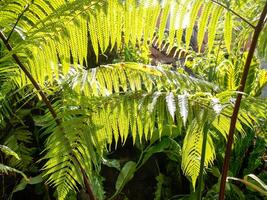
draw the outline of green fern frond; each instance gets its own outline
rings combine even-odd
[[[3,145],[0,145],[0,150],[7,155],[9,155],[13,156],[17,159],[20,160],[20,158],[16,152],[11,149],[7,146]]]
[[[92,162],[96,166],[98,166],[100,161],[96,155],[95,151],[94,146],[98,146],[98,150],[101,150],[101,146],[98,143],[96,136],[91,134],[95,128],[94,126],[88,126],[90,119],[86,117],[86,112],[79,110],[68,110],[68,112],[63,112],[64,116],[62,124],[62,127],[55,127],[54,129],[46,130],[53,133],[48,137],[46,144],[46,155],[41,159],[47,159],[47,163],[43,166],[45,171],[43,176],[48,177],[47,182],[55,187],[56,187],[59,199],[64,199],[69,191],[74,191],[78,189],[78,185],[83,186],[83,179],[81,176],[80,166],[86,171],[89,178],[91,178],[92,174]],[[77,115],[83,115],[79,117]]]
[[[170,6],[171,6],[169,2],[167,1],[169,0],[163,0],[162,3],[162,10],[160,16],[159,22],[158,35],[159,46],[161,46],[161,44],[164,38],[165,34],[166,25],[170,11]]]
[[[175,119],[175,115],[174,117],[176,110],[176,104],[175,100],[174,95],[171,91],[166,97],[167,106],[170,114],[173,120]]]
[[[49,124],[47,130],[50,135],[46,142],[46,156],[47,162],[44,168],[49,183],[58,188],[59,193],[63,197],[70,191],[75,191],[78,186],[84,184],[80,175],[79,162],[86,171],[89,178],[93,179],[93,169],[98,169],[105,149],[113,143],[117,145],[120,140],[123,145],[127,138],[131,137],[134,143],[146,141],[151,142],[159,139],[163,136],[175,137],[182,134],[182,128],[185,123],[188,127],[184,142],[183,159],[183,172],[190,177],[194,185],[199,173],[203,128],[196,123],[200,121],[194,114],[207,109],[214,113],[215,119],[210,130],[217,134],[217,132],[226,137],[228,131],[231,111],[228,106],[233,93],[219,93],[215,96],[210,92],[213,92],[209,84],[205,84],[202,80],[189,78],[183,74],[166,70],[162,67],[154,67],[133,63],[110,64],[96,69],[88,70],[86,75],[83,70],[77,71],[73,69],[63,84],[63,101],[53,106],[61,115],[63,130],[67,133],[65,137],[59,127]],[[237,131],[244,134],[244,127],[254,123],[250,116],[242,112],[237,124]],[[205,167],[213,162],[215,149],[210,135],[208,137],[207,155],[205,163]],[[79,163],[73,158],[73,154],[78,159]],[[221,109],[213,108],[220,105]],[[70,175],[70,170],[75,172]]]
[[[220,17],[223,10],[222,7],[214,5],[213,8],[211,15],[211,17],[208,28],[208,39],[209,37],[208,42],[208,51],[210,52],[212,49],[214,43],[216,31],[216,26],[218,22]]]
[[[199,0],[199,1],[192,2],[192,8],[191,8],[189,24],[186,30],[186,39],[185,41],[186,45],[186,49],[188,49],[190,42],[194,26],[195,26],[195,24],[198,12],[203,2],[203,0]]]
[[[16,169],[0,163],[0,172],[9,175],[7,174],[13,173],[17,173],[21,175],[24,179],[28,180],[27,176],[21,171],[20,171]]]
[[[16,168],[23,170],[25,170],[29,168],[29,165],[32,161],[32,154],[35,148],[33,147],[28,147],[28,146],[32,141],[32,133],[31,133],[24,128],[18,128],[10,132],[9,136],[6,140],[4,144],[16,152],[21,159],[17,159],[16,157],[11,157],[9,160],[9,165]]]
[[[225,15],[225,19],[224,34],[225,44],[228,52],[230,55],[231,49],[232,33],[232,14],[230,12],[226,12]]]
[[[186,175],[190,177],[192,182],[193,188],[195,188],[195,184],[198,176],[199,175],[200,165],[202,147],[203,135],[203,129],[200,125],[195,122],[193,122],[189,127],[187,130],[186,137],[185,135],[182,151],[182,169]],[[212,140],[210,135],[208,135],[208,139],[206,149],[205,161],[204,163],[206,167],[210,164],[212,164],[212,163],[215,158],[215,151]]]
[[[178,95],[178,99],[179,105],[178,103],[180,110],[180,114],[183,120],[184,127],[186,125],[188,114],[188,94],[186,93],[184,94]]]
[[[209,2],[205,4],[204,5],[202,9],[202,13],[199,20],[198,31],[197,41],[198,43],[198,50],[200,53],[200,51],[202,47],[204,36],[206,32],[206,28],[210,13],[213,7],[211,6],[214,5],[210,2]]]
[[[115,93],[129,92],[140,91],[142,90],[147,92],[160,91],[167,91],[171,90],[178,91],[183,89],[181,88],[191,88],[191,92],[201,90],[212,91],[214,87],[212,84],[203,80],[194,78],[182,73],[171,71],[161,66],[153,66],[135,63],[116,63],[118,64],[113,64],[102,66],[96,69],[90,71],[80,70],[74,70],[70,71],[68,78],[66,78],[69,82],[71,88],[73,88],[76,92],[81,93],[87,96],[108,96]]]
[[[225,24],[225,43],[228,50],[230,50],[234,17],[228,12],[224,12],[224,9],[213,2],[209,1],[206,2],[202,1],[188,0],[179,2],[173,1],[142,0],[137,2],[132,0],[123,1],[113,0],[93,1],[89,2],[85,0],[65,1],[54,1],[37,0],[32,2],[22,1],[15,2],[9,1],[1,4],[0,19],[1,28],[7,36],[16,22],[19,16],[23,14],[17,24],[10,40],[13,47],[13,52],[20,54],[23,58],[28,57],[22,60],[37,81],[42,85],[49,81],[53,83],[54,78],[68,73],[71,63],[76,67],[80,65],[87,64],[88,57],[87,53],[89,41],[92,43],[93,49],[97,60],[99,54],[103,54],[109,49],[115,47],[119,50],[124,45],[146,44],[149,41],[153,40],[157,22],[160,21],[158,29],[158,44],[162,43],[166,40],[165,44],[169,43],[167,52],[169,52],[174,44],[181,48],[181,42],[184,29],[186,33],[185,40],[186,49],[189,48],[191,38],[194,27],[199,20],[198,44],[200,49],[207,26],[208,24],[209,29],[208,48],[212,49],[215,33],[219,25],[217,23],[219,19]],[[169,25],[169,34],[165,34],[168,16],[172,16]],[[26,76],[21,76],[21,80],[24,84],[28,83]],[[189,15],[188,25],[185,27],[185,22]],[[197,18],[202,7],[202,12],[198,21]],[[225,15],[225,19],[220,16]]]

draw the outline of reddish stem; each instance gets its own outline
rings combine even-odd
[[[237,119],[242,97],[244,91],[247,78],[250,66],[256,46],[258,39],[260,33],[262,29],[264,24],[264,20],[267,14],[267,0],[266,2],[257,25],[255,28],[251,44],[245,64],[243,72],[242,77],[238,91],[238,92],[233,112],[231,119],[230,127],[228,137],[227,144],[224,161],[223,165],[221,182],[220,187],[219,200],[224,200],[225,188],[227,175],[231,153],[231,151],[235,129]]]

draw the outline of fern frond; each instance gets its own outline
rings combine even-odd
[[[164,38],[165,30],[167,21],[170,11],[170,4],[168,0],[163,0],[162,3],[162,8],[159,21],[160,21],[158,31],[158,36],[159,46],[161,46],[161,44]]]
[[[74,109],[72,110],[68,110],[68,112],[63,112],[64,117],[62,116],[64,120],[62,123],[62,127],[54,127],[56,128],[45,130],[53,133],[48,138],[46,142],[46,155],[41,159],[47,159],[47,163],[43,166],[45,171],[43,176],[48,177],[47,182],[52,185],[56,187],[59,199],[64,199],[68,192],[77,190],[79,185],[82,186],[83,184],[83,179],[81,176],[80,166],[86,171],[89,178],[93,177],[92,176],[92,162],[97,167],[100,161],[95,152],[94,146],[98,146],[98,151],[101,151],[101,145],[98,145],[98,139],[95,135],[89,134],[96,131],[95,130],[96,127],[87,125],[90,120],[86,115],[85,111],[79,110]],[[80,114],[80,117],[76,116]]]
[[[0,163],[0,172],[5,174],[16,173],[20,174],[25,180],[28,180],[27,176],[21,171],[20,171],[16,169]]]
[[[184,90],[181,88],[189,88],[193,91],[197,91],[202,89],[206,91],[212,91],[214,87],[212,84],[203,80],[194,78],[182,73],[170,71],[166,68],[159,66],[155,67],[153,66],[128,62],[130,63],[121,63],[113,64],[102,66],[98,68],[91,71],[79,70],[72,70],[66,80],[69,80],[70,87],[74,89],[74,90],[87,96],[107,96],[115,93],[141,91],[141,90],[149,92],[155,91]]]
[[[16,168],[23,170],[24,170],[28,169],[29,165],[32,161],[32,154],[35,148],[33,147],[28,147],[28,146],[32,141],[32,133],[31,133],[27,130],[24,128],[18,128],[12,131],[11,131],[9,136],[6,140],[4,144],[16,152],[17,154],[21,159],[17,159],[16,157],[11,157],[9,161],[9,165]]]
[[[201,155],[203,136],[203,127],[195,122],[194,124],[194,121],[188,129],[186,135],[184,139],[184,142],[182,150],[182,169],[186,175],[190,177],[193,185],[193,188],[195,188],[195,184],[198,176],[199,175],[200,165]],[[212,140],[210,135],[208,135],[208,139],[206,148],[206,152],[205,159],[204,163],[206,167],[210,164],[212,164],[212,163],[215,158],[215,151]]]
[[[200,1],[192,2],[192,8],[191,8],[189,24],[186,30],[186,37],[185,41],[186,45],[186,49],[188,49],[190,42],[194,26],[195,26],[196,18],[197,18],[197,14],[203,2],[203,0],[198,0]]]
[[[53,1],[37,0],[29,3],[26,1],[11,2],[6,2],[1,5],[0,20],[1,28],[7,36],[9,34],[20,14],[24,13],[15,28],[16,36],[10,38],[14,52],[19,54],[24,58],[23,62],[38,82],[43,85],[48,81],[53,84],[54,78],[68,73],[71,63],[75,66],[87,65],[88,55],[88,44],[91,42],[97,60],[99,54],[105,54],[106,50],[116,47],[118,51],[124,45],[147,44],[148,41],[152,41],[155,33],[157,21],[160,22],[158,28],[157,38],[159,45],[164,42],[169,44],[167,52],[171,50],[173,45],[185,46],[188,50],[194,27],[199,23],[198,41],[200,49],[206,29],[208,23],[209,31],[208,46],[210,50],[213,46],[215,33],[219,25],[218,19],[225,24],[225,42],[228,52],[230,49],[234,17],[228,12],[223,12],[223,8],[210,1],[204,4],[204,1],[185,0],[180,2],[174,1],[141,0],[137,2],[132,0],[123,1],[111,0],[93,1],[89,2],[85,0],[65,1]],[[169,34],[166,34],[166,27],[169,16],[172,18],[168,24]],[[27,83],[27,78],[23,76],[20,78],[24,85]],[[184,45],[182,45],[182,38],[184,30],[186,34]],[[202,12],[198,21],[197,18],[202,7]],[[189,15],[188,25],[185,26],[185,22]],[[225,14],[225,19],[220,16]]]
[[[174,117],[176,110],[176,105],[174,95],[171,91],[166,97],[167,106],[170,114],[173,120],[175,119],[175,115]]]
[[[202,13],[199,20],[198,31],[197,41],[198,43],[198,50],[200,53],[200,51],[202,47],[204,36],[206,32],[206,27],[209,17],[210,13],[212,9],[212,5],[214,5],[210,2],[209,2],[205,4],[204,5],[202,9]]]
[[[20,160],[20,158],[16,152],[11,149],[7,146],[3,145],[0,145],[0,150],[7,155],[9,155],[13,156],[17,159]]]
[[[211,17],[208,28],[208,39],[209,37],[208,42],[208,51],[210,52],[212,49],[214,43],[216,31],[216,26],[223,10],[222,7],[221,7],[214,5],[213,8],[211,15]]]
[[[224,35],[225,43],[228,53],[230,54],[231,50],[232,33],[232,14],[230,12],[226,12],[225,17]]]
[[[179,95],[178,94],[178,99],[180,111],[181,118],[182,116],[184,127],[186,124],[186,123],[188,115],[188,95],[186,92],[185,94]]]

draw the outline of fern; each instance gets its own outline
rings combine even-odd
[[[231,51],[231,47],[232,33],[232,16],[230,12],[226,12],[225,17],[225,22],[224,33],[225,43],[228,53],[232,52]]]
[[[18,155],[21,159],[19,159],[19,160],[13,157],[9,159],[9,165],[10,165],[22,170],[26,170],[29,169],[29,166],[32,162],[32,154],[35,149],[34,147],[28,147],[29,143],[30,145],[32,141],[32,133],[31,133],[27,130],[24,128],[18,128],[11,131],[11,132],[5,142],[5,145],[13,149]]]
[[[204,36],[204,35],[206,31],[206,27],[208,20],[208,18],[212,9],[212,3],[210,2],[208,3],[207,3],[203,6],[202,10],[202,14],[200,18],[199,24],[198,28],[199,27],[197,39],[198,43],[198,50],[200,51],[202,47]]]
[[[160,200],[162,197],[162,189],[164,181],[164,176],[163,174],[159,174],[156,178],[157,182],[157,185],[155,193],[155,197],[154,199],[156,200]]]
[[[119,50],[124,46],[151,43],[155,35],[159,44],[170,42],[169,49],[173,45],[184,46],[189,49],[193,28],[199,23],[198,44],[200,49],[207,26],[210,37],[208,41],[209,50],[213,48],[216,31],[220,25],[224,23],[224,40],[228,53],[231,53],[232,31],[235,26],[235,17],[225,9],[210,1],[197,1],[193,0],[179,1],[132,0],[120,1],[114,0],[92,1],[83,0],[63,1],[52,1],[40,0],[30,1],[19,0],[0,2],[0,25],[1,35],[11,36],[8,41],[13,49],[9,52],[5,50],[0,59],[1,65],[0,72],[14,73],[14,79],[19,86],[28,85],[29,81],[23,73],[14,67],[9,67],[15,65],[11,58],[12,53],[18,55],[21,60],[33,76],[43,88],[52,85],[59,84],[63,91],[62,99],[54,102],[53,107],[59,114],[59,118],[62,122],[62,126],[57,126],[47,113],[43,136],[47,137],[43,159],[45,160],[44,173],[48,183],[56,188],[59,199],[64,199],[70,191],[76,191],[84,184],[79,170],[84,169],[93,185],[95,191],[101,191],[101,181],[96,178],[100,168],[101,158],[108,145],[112,145],[113,139],[116,146],[120,139],[123,144],[128,137],[132,137],[134,143],[145,141],[155,141],[165,135],[172,137],[183,134],[182,127],[187,129],[183,145],[182,167],[186,175],[190,177],[194,186],[199,173],[202,141],[203,125],[195,114],[207,109],[215,112],[210,133],[214,134],[218,133],[226,137],[229,126],[232,94],[221,93],[217,86],[198,78],[194,78],[179,72],[173,71],[161,66],[153,66],[134,63],[120,63],[101,66],[96,69],[86,70],[89,38],[97,58],[99,54],[104,54],[111,47]],[[256,121],[251,112],[245,113],[248,108],[248,102],[242,110],[237,123],[237,129],[239,133],[244,134],[244,126],[252,127]],[[213,162],[215,149],[209,134],[205,162],[206,167]],[[226,84],[233,90],[236,85],[233,81],[236,74],[234,67]],[[165,34],[167,21],[170,11],[172,16],[178,16],[177,23],[171,19],[169,34]],[[1,170],[6,173],[15,169],[1,165]],[[24,132],[21,136],[26,141],[30,141],[29,134]],[[265,85],[263,72],[259,82],[261,86]],[[189,24],[184,28],[184,19],[189,16]],[[154,35],[157,20],[161,21],[157,31]],[[103,192],[99,192],[98,199],[104,199]],[[17,143],[16,139],[10,139],[8,144]],[[185,41],[182,42],[183,29],[185,29]],[[264,113],[264,109],[260,106],[258,114]],[[6,94],[2,95],[1,85],[1,104]],[[197,16],[202,7],[203,13]],[[0,113],[4,113],[1,107]]]
[[[214,7],[211,14],[211,17],[208,29],[208,50],[211,51],[214,43],[216,31],[216,26],[221,15],[222,9],[223,11],[222,7],[221,7],[214,5]]]
[[[90,134],[94,127],[91,128],[85,125],[88,123],[88,119],[84,116],[80,117],[74,116],[85,112],[83,111],[73,110],[72,113],[69,109],[68,113],[62,113],[66,117],[62,123],[63,131],[68,134],[64,135],[60,127],[56,127],[51,130],[54,133],[46,140],[46,155],[41,159],[48,159],[44,167],[45,170],[44,177],[48,177],[47,182],[57,188],[58,198],[63,199],[65,198],[69,191],[74,191],[78,189],[78,184],[82,186],[83,185],[83,181],[80,170],[80,164],[84,170],[85,169],[90,179],[92,179],[92,161],[97,166],[99,162],[92,144],[98,142]],[[62,140],[63,136],[66,139]],[[78,162],[74,157],[75,156],[78,160]]]
[[[36,80],[43,86],[47,80],[53,84],[53,79],[61,74],[66,75],[70,68],[70,61],[76,67],[80,65],[87,64],[87,57],[89,37],[97,60],[99,54],[105,54],[109,46],[114,47],[120,50],[123,45],[142,43],[146,45],[147,41],[152,41],[154,36],[157,21],[160,15],[160,25],[158,28],[158,43],[161,44],[165,40],[169,42],[168,51],[169,53],[173,45],[180,47],[184,28],[186,33],[185,40],[186,49],[188,49],[194,26],[201,6],[203,11],[199,18],[198,45],[200,49],[207,26],[209,30],[208,48],[211,49],[214,43],[214,35],[219,25],[217,22],[224,19],[219,17],[225,14],[225,42],[228,52],[230,49],[232,34],[231,34],[235,18],[212,1],[208,1],[204,5],[202,1],[187,0],[182,2],[172,1],[162,1],[152,0],[148,1],[142,0],[137,2],[130,0],[125,1],[111,0],[95,1],[89,2],[85,0],[79,1],[52,1],[38,0],[29,3],[22,1],[15,2],[9,1],[1,4],[0,20],[1,28],[4,34],[8,35],[12,29],[20,14],[23,14],[16,25],[10,41],[12,43],[14,51],[24,57],[23,61]],[[167,19],[170,13],[172,18],[169,27],[169,34],[165,34]],[[27,84],[28,82],[25,76],[18,77],[23,85]],[[184,24],[185,20],[189,15],[189,23],[185,28]],[[173,20],[177,17],[177,21]],[[191,11],[188,10],[189,6]]]
[[[13,173],[17,173],[21,175],[24,179],[28,180],[27,176],[21,171],[20,171],[16,169],[0,163],[0,172],[9,175],[7,174]]]
[[[14,156],[17,160],[21,160],[20,159],[17,153],[8,147],[9,146],[0,145],[0,150],[6,154],[7,155],[9,155]]]
[[[66,140],[61,142],[62,134],[57,127],[47,141],[47,156],[48,162],[45,167],[47,176],[49,177],[49,183],[62,187],[65,191],[74,190],[77,186],[73,184],[76,182],[82,185],[81,181],[78,177],[79,170],[76,165],[75,176],[69,177],[67,169],[75,167],[74,162],[70,155],[70,149],[80,152],[76,154],[80,162],[84,166],[83,162],[87,163],[89,167],[85,167],[90,175],[95,165],[98,170],[100,159],[107,145],[112,145],[114,137],[115,147],[120,140],[123,145],[128,137],[132,137],[134,143],[145,141],[154,141],[165,135],[172,137],[182,134],[181,129],[185,122],[180,118],[184,117],[189,125],[183,147],[184,171],[191,179],[194,185],[199,172],[202,139],[202,130],[200,126],[198,117],[193,114],[206,109],[211,111],[214,109],[210,105],[221,108],[213,110],[215,117],[212,129],[214,133],[219,133],[225,137],[229,127],[230,115],[230,110],[227,106],[231,97],[228,93],[219,93],[216,97],[209,93],[210,88],[209,84],[203,85],[202,80],[192,79],[180,79],[185,75],[177,73],[165,71],[163,68],[159,71],[151,67],[132,63],[125,63],[117,65],[108,65],[92,70],[93,78],[90,70],[85,77],[81,76],[79,71],[70,74],[70,77],[65,77],[68,81],[64,83],[64,99],[61,105],[64,130],[68,131]],[[213,162],[215,149],[209,134],[208,138],[207,157],[205,160],[205,167]],[[243,124],[251,126],[253,121],[249,120],[250,113],[246,117],[245,112],[242,112],[236,129],[244,135]],[[183,90],[172,90],[172,84],[192,89],[192,94],[183,92]],[[99,92],[84,92],[92,89],[86,89],[93,84],[98,86]],[[153,87],[147,87],[148,82],[153,80]],[[142,79],[135,79],[142,71]],[[114,84],[108,74],[112,75],[114,81],[119,83]],[[62,180],[58,181],[58,176],[67,177]],[[83,83],[83,89],[79,86],[82,79]],[[80,154],[86,154],[84,158],[79,157]],[[124,76],[122,83],[118,78]],[[203,91],[204,87],[207,91],[206,93],[196,91]],[[141,80],[147,80],[138,86]],[[194,154],[189,156],[190,149]],[[66,186],[69,180],[73,183]],[[190,156],[195,156],[191,162]],[[179,119],[174,121],[173,116]],[[190,80],[188,83],[183,80]],[[135,77],[130,75],[135,73]],[[107,88],[106,83],[110,84]],[[108,94],[104,91],[109,90]],[[75,88],[74,92],[71,88]],[[119,86],[119,89],[114,89]]]
[[[183,124],[186,125],[186,123],[188,115],[188,94],[186,93],[184,94],[178,96],[178,97],[180,112],[180,114],[183,120]]]
[[[9,175],[7,174],[14,173],[18,173],[26,180],[28,180],[27,176],[21,171],[6,165],[0,163],[0,172]],[[19,160],[20,160],[20,158],[17,153],[8,147],[3,145],[0,145],[0,150],[7,155],[11,155],[12,156]]]
[[[190,176],[193,186],[194,189],[195,187],[196,180],[197,178],[199,173],[200,167],[201,153],[202,149],[203,133],[203,129],[197,122],[193,122],[188,129],[186,135],[184,139],[184,142],[182,150],[182,169],[186,175]],[[213,161],[215,157],[215,153],[213,143],[211,138],[209,134],[206,148],[206,152],[205,161],[204,163],[206,167],[213,162]]]
[[[171,116],[173,119],[174,121],[175,117],[174,114],[175,116],[176,106],[176,105],[173,93],[171,91],[166,97],[167,106],[170,114],[171,114]]]

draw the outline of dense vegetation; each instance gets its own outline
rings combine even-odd
[[[150,199],[160,200],[203,199],[263,199],[267,197],[266,149],[267,145],[267,102],[262,93],[267,83],[267,72],[262,66],[267,60],[267,2],[263,0],[102,0],[95,1],[77,0],[0,0],[0,171],[1,199],[131,199],[135,200]]]

